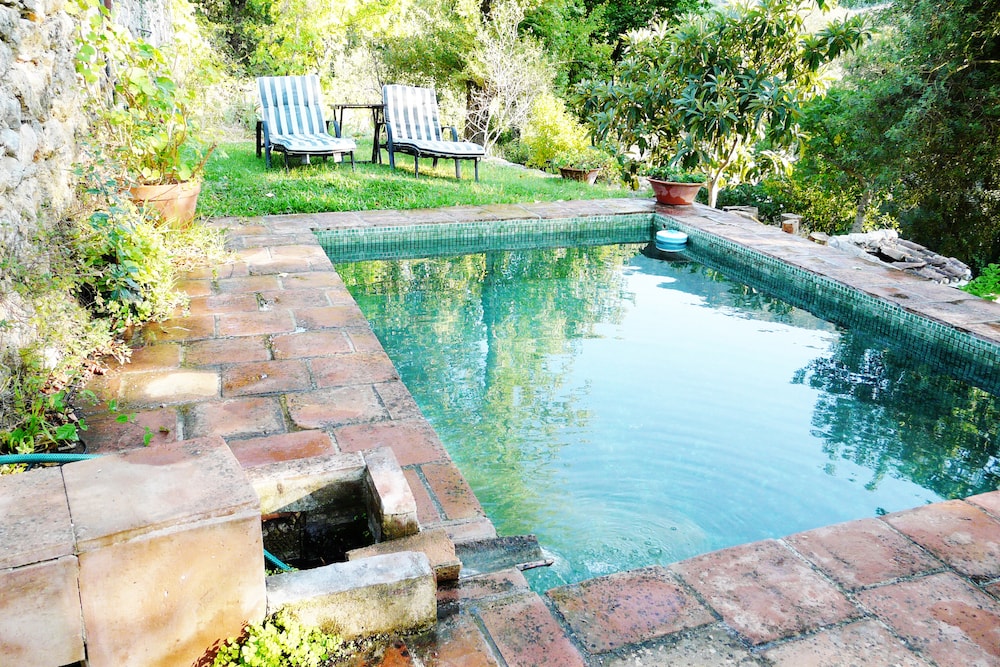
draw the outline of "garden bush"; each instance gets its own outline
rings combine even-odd
[[[563,102],[550,93],[543,93],[537,97],[532,107],[528,123],[523,131],[521,140],[528,149],[529,155],[526,165],[538,168],[549,168],[553,160],[558,154],[586,148],[590,144],[586,129],[566,108]]]

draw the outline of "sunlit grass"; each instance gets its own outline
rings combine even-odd
[[[390,209],[403,209],[502,203],[517,203],[633,196],[627,189],[600,184],[592,186],[498,163],[480,162],[480,182],[473,181],[473,163],[462,161],[462,181],[455,179],[454,160],[441,160],[437,168],[431,168],[431,160],[421,160],[419,179],[414,177],[412,156],[398,156],[396,170],[390,169],[387,164],[358,164],[353,172],[348,163],[341,164],[317,159],[310,165],[298,165],[297,160],[287,173],[283,166],[283,155],[274,155],[272,169],[265,170],[263,158],[256,158],[253,142],[220,145],[208,165],[198,207],[199,214],[209,217]],[[372,146],[359,143],[356,159],[370,159]]]

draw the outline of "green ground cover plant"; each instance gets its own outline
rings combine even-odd
[[[265,170],[263,158],[256,158],[253,142],[222,144],[207,165],[198,211],[202,216],[255,216],[276,214],[423,208],[462,205],[480,205],[636,196],[626,188],[610,185],[592,186],[562,179],[537,171],[491,161],[480,163],[480,182],[473,182],[471,170],[464,170],[461,182],[455,178],[453,160],[441,160],[437,168],[431,168],[431,160],[421,160],[420,178],[414,178],[412,161],[408,157],[400,160],[395,171],[386,165],[358,164],[353,172],[348,164],[335,164],[316,159],[312,165],[293,166],[287,173],[284,169]],[[360,141],[355,158],[371,156],[371,144]]]
[[[982,273],[962,288],[967,292],[988,300],[996,301],[1000,294],[1000,265],[994,264],[990,264],[983,268]]]
[[[317,628],[303,625],[281,611],[262,623],[248,626],[242,637],[229,639],[217,654],[211,667],[317,667],[328,664],[327,660],[343,658],[351,649],[338,636],[325,634]]]

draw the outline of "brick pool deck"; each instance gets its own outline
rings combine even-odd
[[[189,312],[138,331],[132,362],[95,379],[91,388],[137,416],[131,424],[119,424],[99,406],[91,410],[85,440],[92,454],[140,447],[147,426],[153,433],[152,444],[211,435],[222,436],[245,468],[273,461],[391,446],[415,494],[422,529],[444,527],[456,542],[496,536],[470,488],[423,417],[311,230],[315,229],[507,219],[539,219],[661,211],[677,219],[1000,344],[1000,306],[713,209],[657,207],[650,201],[628,199],[538,204],[282,216],[246,220],[220,219],[211,224],[228,229],[228,243],[237,258],[226,265],[188,274],[180,286],[191,296]],[[616,574],[536,594],[515,569],[465,579],[457,586],[439,591],[440,623],[435,634],[409,641],[409,652],[390,649],[383,664],[440,666],[713,665],[1000,665],[1000,491],[726,549],[669,565]]]

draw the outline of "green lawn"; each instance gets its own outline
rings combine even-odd
[[[358,164],[353,173],[349,165],[315,160],[313,165],[293,166],[287,173],[283,167],[283,155],[274,155],[272,169],[265,171],[263,158],[256,158],[253,142],[219,145],[208,164],[197,210],[204,216],[254,216],[274,214],[414,208],[587,199],[634,196],[628,189],[599,184],[592,186],[549,176],[540,172],[481,161],[479,183],[474,182],[472,162],[462,161],[462,181],[454,178],[454,160],[441,160],[437,169],[431,169],[431,160],[422,160],[419,179],[413,176],[413,157],[399,155],[395,171],[386,165]],[[360,142],[355,158],[370,159],[372,144]]]

